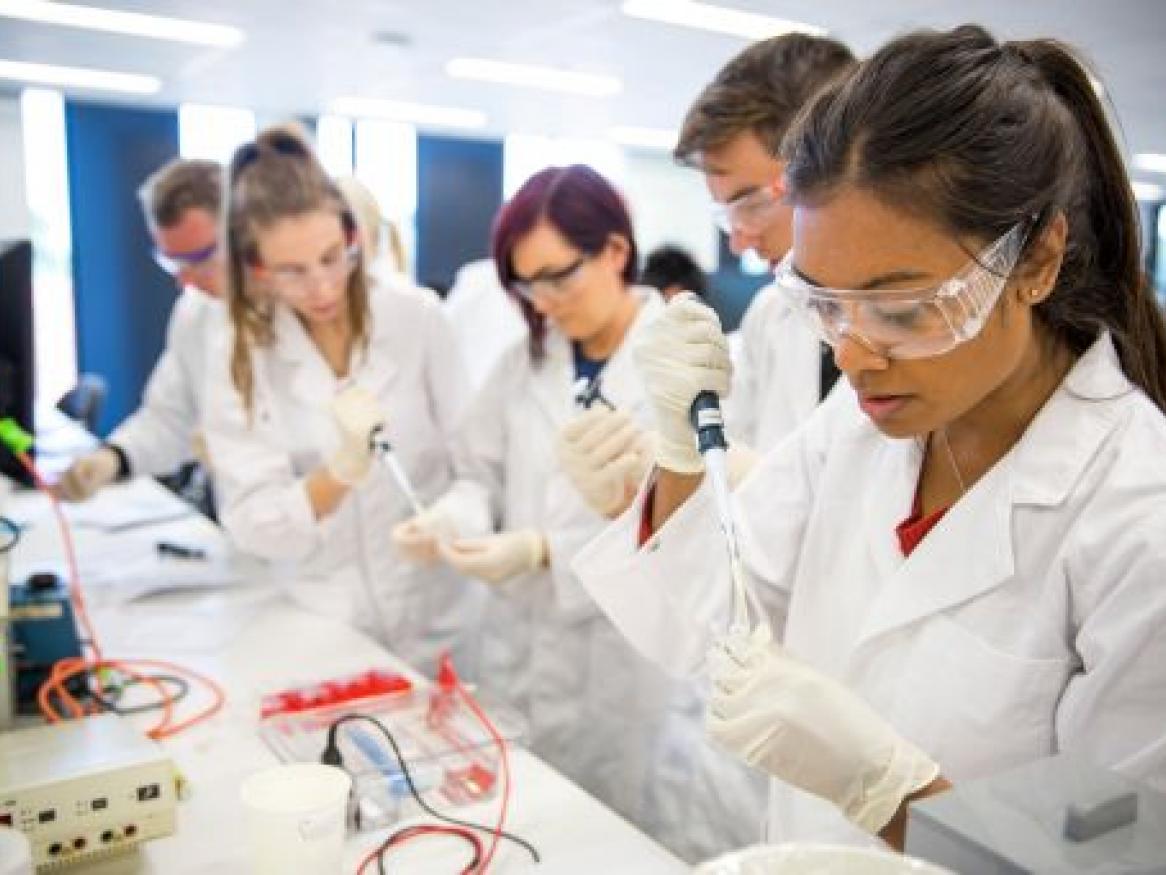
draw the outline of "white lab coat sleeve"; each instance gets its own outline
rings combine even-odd
[[[700,669],[709,645],[726,630],[730,616],[730,585],[726,549],[717,518],[711,489],[707,480],[640,549],[637,544],[648,482],[630,508],[579,554],[572,566],[593,598],[610,619],[644,656],[675,676],[693,675]],[[832,421],[846,412],[843,404],[824,404],[804,426],[768,453],[732,497],[746,577],[762,603],[775,634],[781,637],[802,537],[832,431]]]
[[[190,372],[189,360],[199,360],[198,356],[182,357],[182,347],[207,342],[198,315],[198,302],[184,295],[203,293],[187,292],[175,303],[168,325],[166,345],[148,380],[140,407],[109,436],[109,443],[116,445],[125,453],[131,474],[157,476],[171,473],[194,457],[193,439],[200,425],[197,383],[205,378],[204,374]]]
[[[436,504],[437,509],[452,522],[460,535],[469,536],[484,534],[496,530],[502,518],[509,435],[507,416],[515,391],[515,374],[525,372],[527,367],[522,360],[526,350],[517,346],[500,360],[469,405],[455,430],[452,449],[455,482]]]
[[[216,493],[221,521],[232,540],[241,550],[271,560],[302,560],[323,544],[322,528],[314,516],[304,478],[295,474],[290,456],[282,446],[274,430],[278,427],[262,414],[261,375],[256,368],[256,395],[254,416],[249,416],[229,374],[229,341],[210,358],[207,375],[205,429],[209,452],[215,463]]]
[[[1166,503],[1159,492],[1141,503],[1130,503],[1128,492],[1108,506],[1090,507],[1092,523],[1079,525],[1082,542],[1068,559],[1074,609],[1075,647],[1083,665],[1071,678],[1058,707],[1056,722],[1058,746],[1166,792],[1166,634],[1166,541]],[[1146,465],[1158,464],[1153,456],[1146,456]]]

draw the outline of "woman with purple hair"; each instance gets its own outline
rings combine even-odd
[[[627,206],[608,181],[585,165],[546,169],[533,176],[499,212],[493,228],[493,255],[502,286],[518,301],[529,329],[503,356],[483,386],[455,443],[456,484],[430,508],[394,531],[396,545],[419,562],[443,562],[489,585],[490,595],[481,630],[480,683],[520,709],[530,723],[530,749],[608,804],[649,830],[660,806],[650,777],[666,753],[660,742],[664,714],[675,702],[676,685],[634,651],[591,601],[570,569],[573,556],[607,524],[598,496],[583,496],[572,486],[557,448],[557,435],[567,423],[595,417],[620,417],[628,426],[605,447],[621,491],[625,470],[646,471],[652,448],[643,445],[649,413],[631,353],[636,339],[663,306],[655,290],[636,286],[637,250]]]

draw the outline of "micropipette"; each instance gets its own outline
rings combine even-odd
[[[731,639],[742,638],[748,635],[750,628],[749,610],[751,606],[759,621],[764,623],[764,615],[755,594],[746,581],[741,560],[737,533],[733,517],[728,473],[727,454],[728,447],[724,432],[724,422],[717,395],[708,390],[698,393],[690,408],[690,420],[697,434],[698,449],[703,457],[728,555],[732,588],[731,594],[729,635]]]
[[[377,456],[385,463],[394,479],[411,505],[414,514],[419,515],[423,513],[424,509],[419,500],[408,476],[401,464],[387,437],[383,426],[377,426],[370,436],[370,444]]]

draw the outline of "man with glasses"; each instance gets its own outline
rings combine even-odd
[[[702,171],[714,204],[714,217],[736,255],[751,249],[775,267],[791,247],[791,208],[782,202],[781,179],[784,167],[778,155],[781,141],[797,113],[825,84],[854,65],[854,56],[846,46],[832,39],[789,33],[754,44],[732,59],[702,92],[687,113],[673,155],[679,161]],[[745,315],[740,331],[741,351],[726,412],[730,430],[735,438],[761,452],[772,447],[809,415],[839,377],[830,352],[792,312],[780,291],[770,284],[756,295]]]
[[[202,407],[205,356],[214,336],[224,329],[223,303],[224,271],[219,251],[219,219],[222,195],[222,167],[213,161],[174,159],[150,176],[138,192],[153,243],[155,263],[173,277],[181,290],[168,324],[166,346],[149,379],[140,407],[112,433],[105,445],[75,461],[62,477],[58,488],[65,499],[76,501],[87,499],[107,484],[127,475],[169,475],[196,458]]]

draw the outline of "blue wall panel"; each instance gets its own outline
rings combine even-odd
[[[174,283],[151,260],[151,243],[135,193],[146,176],[178,152],[178,125],[176,112],[136,109],[84,103],[68,103],[66,114],[75,301],[79,370],[104,375],[110,388],[98,428],[103,436],[137,407],[143,387],[164,344],[166,323],[177,293]]]
[[[418,141],[417,279],[423,285],[436,288],[443,292],[448,289],[458,268],[470,261],[488,256],[491,223],[502,201],[503,146],[501,142],[457,139],[421,135]]]

